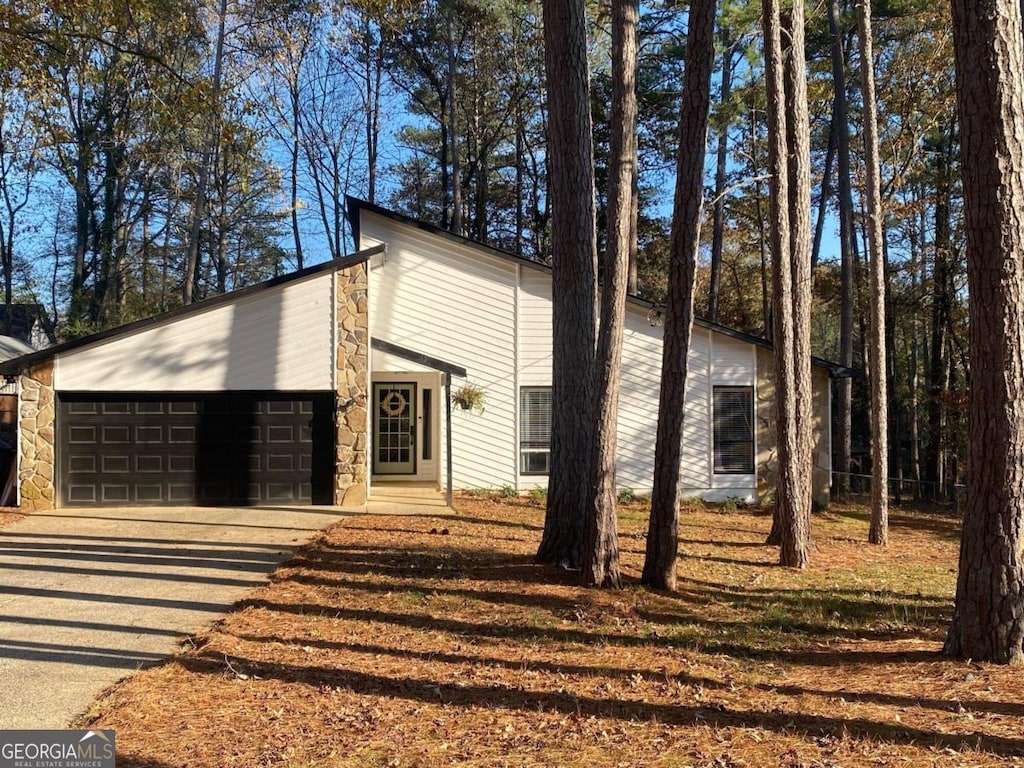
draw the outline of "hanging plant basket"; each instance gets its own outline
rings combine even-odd
[[[468,411],[473,411],[480,414],[484,413],[484,390],[472,384],[466,384],[461,387],[452,394],[451,398],[453,403],[463,410]]]

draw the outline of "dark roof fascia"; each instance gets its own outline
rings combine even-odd
[[[440,372],[461,378],[467,378],[467,372],[465,368],[422,353],[411,350],[379,338],[373,337],[371,341],[371,346],[410,362],[416,363]]]
[[[695,323],[701,326],[717,332],[761,347],[770,351],[774,351],[774,346],[769,340],[701,318],[695,318]],[[859,378],[863,376],[861,371],[812,355],[811,360],[812,364],[827,369],[830,377],[834,379],[849,378]]]
[[[430,224],[351,196],[346,196],[346,204],[350,223],[356,244],[360,243],[360,213],[366,211],[452,241],[484,251],[493,256],[514,263],[549,272],[552,268],[546,264],[501,250],[452,233]],[[695,323],[700,326],[748,343],[770,350],[774,349],[772,343],[766,339],[695,316]],[[861,371],[812,356],[812,363],[827,369],[831,378],[847,378],[862,377]],[[627,296],[627,303],[648,310],[663,311],[664,307],[638,296]]]
[[[821,367],[826,368],[831,379],[841,379],[845,378],[858,379],[865,379],[866,377],[862,370],[850,367],[812,355],[811,359],[812,363]]]
[[[318,264],[250,286],[212,297],[156,315],[62,343],[0,363],[0,375],[11,375],[19,373],[29,366],[67,352],[124,336],[196,313],[218,307],[258,293],[320,274],[336,271],[362,263],[374,256],[385,252],[385,246],[381,245]]]

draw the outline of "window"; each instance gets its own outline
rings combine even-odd
[[[547,475],[549,471],[552,396],[550,387],[522,387],[520,391],[520,473],[526,475]]]
[[[425,460],[431,460],[432,456],[432,390],[426,387],[422,392],[422,408],[421,412],[422,424],[422,458]]]
[[[733,387],[715,386],[713,393],[713,430],[714,472],[718,474],[748,474],[754,472],[753,388],[749,386]]]

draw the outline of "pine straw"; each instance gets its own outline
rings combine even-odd
[[[213,629],[172,660],[137,674],[109,692],[86,719],[87,726],[116,729],[120,766],[665,766],[831,766],[1020,764],[1024,759],[1024,685],[1018,670],[946,660],[939,651],[949,616],[957,550],[955,523],[937,516],[896,514],[888,550],[868,547],[863,510],[848,508],[815,518],[813,566],[801,573],[775,567],[776,550],[763,545],[770,518],[744,510],[691,510],[682,515],[678,593],[652,594],[636,585],[643,558],[645,510],[633,504],[621,514],[623,565],[629,586],[618,592],[575,587],[573,574],[532,564],[544,513],[528,502],[463,497],[456,516],[351,517],[303,550]]]

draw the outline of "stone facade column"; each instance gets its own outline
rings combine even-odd
[[[21,374],[18,416],[20,508],[26,512],[54,509],[56,502],[55,479],[55,399],[53,383],[53,363],[51,359],[27,370]]]
[[[365,263],[336,272],[337,319],[337,386],[338,404],[336,442],[335,504],[345,506],[363,506],[366,501],[367,459],[367,411],[369,383],[368,272]]]

